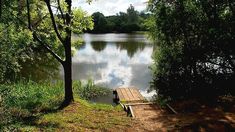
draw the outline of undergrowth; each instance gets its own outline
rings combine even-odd
[[[0,125],[0,130],[9,131],[13,131],[17,130],[22,127],[22,124],[33,122],[39,117],[46,113],[50,113],[51,112],[56,111],[60,104],[63,100],[64,90],[64,86],[62,82],[50,83],[36,83],[31,81],[25,82],[20,82],[8,84],[0,84],[0,120],[1,118]],[[87,100],[101,96],[104,96],[110,92],[108,88],[97,86],[90,79],[88,82],[83,83],[80,81],[75,81],[73,84],[73,89],[75,98],[80,98],[81,102],[86,102],[85,100]],[[97,107],[104,108],[109,106],[99,104],[92,107]],[[90,104],[87,102],[87,106]],[[81,99],[85,99],[84,101]]]

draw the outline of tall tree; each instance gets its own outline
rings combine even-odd
[[[137,24],[139,20],[139,15],[138,11],[136,11],[133,5],[130,5],[128,9],[127,10],[127,22],[130,24]]]
[[[72,11],[72,0],[14,0],[4,0],[2,2],[1,9],[3,9],[2,15],[0,23],[0,29],[4,30],[0,32],[0,34],[4,34],[5,38],[1,36],[0,39],[6,41],[2,44],[6,47],[12,47],[12,45],[6,45],[15,41],[18,45],[23,45],[27,43],[29,47],[36,44],[38,48],[44,47],[63,67],[64,71],[64,82],[65,92],[64,101],[61,106],[65,106],[73,101],[72,80],[72,58],[71,47],[78,42],[71,42],[72,32],[80,34],[87,29],[92,29],[93,25],[92,18],[80,9],[74,8]],[[17,39],[8,39],[9,37],[14,36],[14,32],[20,34],[16,38],[20,37],[19,41],[16,42]],[[28,39],[31,37],[33,39]],[[25,39],[28,41],[23,41]]]
[[[72,43],[71,39],[72,31],[76,32],[77,33],[81,33],[84,29],[91,28],[92,28],[91,18],[87,17],[84,13],[78,10],[74,11],[72,11],[72,0],[67,0],[63,1],[59,0],[53,1],[49,0],[45,0],[43,1],[46,5],[47,8],[39,7],[43,5],[40,5],[38,7],[36,3],[36,7],[36,8],[40,8],[44,10],[46,13],[46,9],[47,10],[52,28],[50,32],[56,36],[56,38],[52,38],[62,44],[62,47],[59,47],[64,49],[64,59],[57,54],[53,49],[47,42],[42,40],[43,37],[47,38],[46,32],[42,32],[41,30],[45,30],[45,27],[39,27],[43,25],[35,26],[34,27],[35,21],[36,21],[36,25],[38,22],[37,21],[42,21],[47,18],[43,18],[48,14],[40,15],[45,12],[39,10],[37,13],[39,14],[37,18],[32,18],[31,11],[32,13],[30,1],[28,0],[27,1],[28,27],[33,34],[33,38],[48,50],[54,58],[55,58],[60,62],[63,67],[64,71],[64,83],[65,91],[64,102],[62,103],[62,107],[66,106],[71,103],[74,99],[73,97],[72,82],[72,56],[71,49]],[[53,12],[53,9],[57,9],[56,13]],[[42,37],[40,39],[40,33]]]
[[[93,32],[100,33],[104,33],[106,31],[107,23],[106,17],[101,13],[100,12],[96,12],[92,14],[93,19],[94,23],[94,27]]]

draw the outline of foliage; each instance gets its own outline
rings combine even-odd
[[[16,122],[20,122],[24,120],[25,120],[25,118],[33,116],[33,113],[46,109],[51,109],[55,108],[62,99],[63,91],[62,87],[58,85],[57,86],[50,84],[39,84],[32,82],[19,82],[15,84],[1,84],[0,87],[0,96],[2,99],[0,103],[0,115],[3,120],[0,124],[0,129],[5,126],[8,126],[8,129],[14,129],[10,126]]]
[[[107,16],[105,17],[102,13],[98,12],[93,13],[92,15],[94,23],[94,29],[87,32],[96,33],[100,33],[117,32],[121,32],[128,33],[136,31],[146,31],[146,25],[144,24],[146,20],[149,16],[150,15],[145,12],[139,12],[135,10],[134,6],[130,5],[130,7],[128,8],[126,13],[122,12],[119,13],[113,16]]]
[[[89,29],[93,29],[94,23],[91,21],[93,20],[91,16],[88,16],[87,12],[84,11],[80,9],[77,9],[73,11],[74,18],[73,21],[72,25],[73,29],[73,32],[77,34],[80,34]]]
[[[76,92],[78,93],[79,97],[81,97],[83,99],[90,100],[90,99],[102,96],[106,96],[107,95],[112,91],[108,88],[96,85],[94,83],[92,80],[88,80],[87,83],[82,85],[82,82],[80,81],[74,83],[74,87],[77,88]]]
[[[30,31],[26,3],[26,1],[18,0],[4,0],[1,5],[2,13],[1,11],[0,26],[0,82],[11,81],[16,81],[20,78],[22,81],[22,78],[27,79],[37,80],[41,80],[44,75],[48,74],[48,78],[54,77],[55,71],[57,71],[59,63],[55,62],[54,56],[50,54],[44,45],[47,44],[51,51],[58,55],[63,59],[65,58],[65,53],[64,48],[57,37],[57,35],[54,30],[52,22],[51,17],[47,8],[45,1],[40,1],[30,0],[29,7],[30,5],[31,25],[34,31]],[[87,13],[78,8],[74,8],[73,11],[72,23],[70,29],[75,33],[81,34],[84,30],[91,29],[93,26],[92,17],[87,15]],[[62,38],[65,38],[65,29],[67,27],[61,17],[62,17],[60,12],[57,7],[53,15],[59,31],[60,31]],[[64,0],[60,0],[61,11],[67,12],[66,4]],[[36,33],[41,40],[43,44],[35,42],[35,35],[32,33]],[[80,38],[78,41],[73,41],[72,46],[77,46],[81,44]],[[58,3],[54,1],[51,1],[51,6]],[[48,72],[47,69],[53,69]],[[54,71],[51,73],[49,72]]]
[[[162,108],[165,108],[168,102],[172,101],[171,100],[170,98],[167,98],[161,95],[154,95],[152,99],[154,102]]]
[[[52,104],[49,102],[56,99],[57,101],[62,99],[63,88],[62,87],[62,83],[53,84],[47,83],[43,83],[39,84],[31,81],[28,82],[21,82],[10,84],[1,84],[0,86],[1,94],[0,94],[3,99],[2,105],[3,103],[4,105],[4,106],[9,108],[12,107],[24,109],[26,109],[33,112],[34,108],[38,108],[48,106],[49,109]],[[47,102],[48,104],[45,103]]]
[[[21,68],[20,63],[20,61],[23,62],[31,58],[30,54],[33,46],[29,46],[33,44],[31,42],[32,38],[32,34],[28,31],[24,29],[17,27],[13,25],[8,25],[7,29],[6,26],[6,24],[2,24],[0,23],[0,70],[0,82],[14,79]]]
[[[153,75],[152,88],[156,89],[159,95],[166,97],[170,97],[173,99],[181,99],[199,97],[208,98],[212,98],[215,96],[226,94],[235,94],[235,91],[233,87],[235,79],[235,47],[234,43],[235,21],[235,1],[222,1],[214,0],[210,1],[200,0],[177,0],[173,1],[165,0],[150,0],[149,4],[149,8],[153,15],[151,19],[154,20],[154,24],[152,23],[149,24],[152,31],[152,38],[154,38],[157,44],[157,46],[153,55],[154,63],[152,67]]]
[[[26,82],[22,81],[17,83],[3,84],[0,85],[0,119],[1,117],[0,127],[7,126],[14,124],[18,122],[22,122],[28,118],[32,118],[36,115],[44,111],[49,111],[57,108],[63,99],[63,93],[64,91],[62,82],[52,83],[47,83],[45,82],[41,83],[37,83],[30,81]],[[101,96],[106,96],[107,93],[108,95],[109,89],[97,86],[90,80],[89,82],[83,84],[79,81],[74,81],[73,88],[75,92],[76,97],[77,97],[89,100],[89,99]],[[104,108],[106,106],[101,106],[97,105],[97,107]]]

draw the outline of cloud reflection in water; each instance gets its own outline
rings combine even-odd
[[[109,34],[97,35],[85,34],[83,37],[85,41],[85,46],[77,51],[73,58],[73,80],[86,80],[90,78],[94,80],[96,84],[101,84],[113,88],[120,86],[133,86],[137,87],[142,91],[146,91],[149,86],[149,82],[151,79],[151,73],[148,67],[151,65],[152,61],[151,57],[153,48],[152,46],[142,34],[134,34],[130,35],[124,34]]]

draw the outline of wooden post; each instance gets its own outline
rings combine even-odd
[[[119,103],[118,94],[117,96],[117,91],[115,90],[113,90],[113,94],[114,96],[113,100],[117,105]]]

